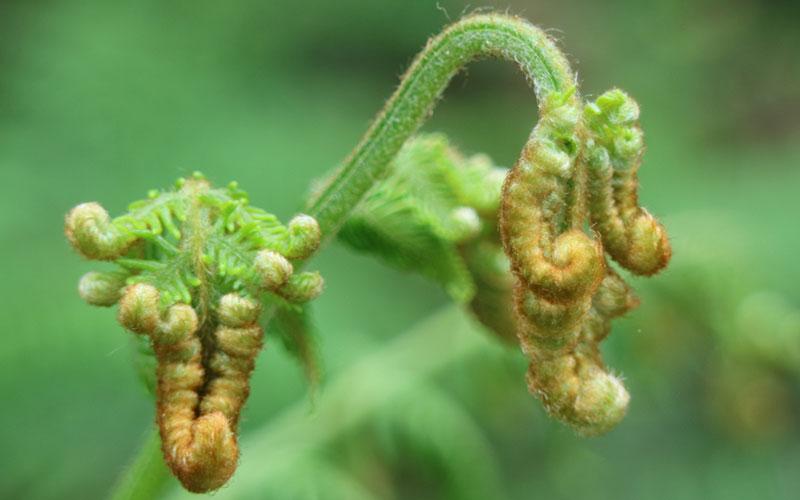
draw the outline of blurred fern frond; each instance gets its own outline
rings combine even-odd
[[[481,429],[459,403],[431,384],[417,386],[405,396],[383,409],[376,415],[375,424],[382,438],[382,444],[395,461],[412,461],[417,467],[432,468],[441,486],[434,494],[434,498],[471,499],[479,500],[490,498],[500,500],[506,497],[498,465],[494,459],[494,453]]]
[[[508,170],[495,166],[486,155],[463,156],[443,134],[426,134],[414,137],[404,146],[392,163],[388,178],[370,191],[339,232],[338,238],[353,249],[375,256],[390,266],[403,270],[417,272],[437,283],[458,303],[467,303],[479,321],[506,342],[516,343],[515,323],[512,307],[512,277],[509,270],[509,261],[502,249],[497,223],[502,183]]]
[[[416,271],[438,283],[458,302],[468,302],[476,293],[475,280],[461,253],[462,245],[485,234],[496,234],[496,216],[505,169],[494,167],[488,158],[482,155],[466,158],[453,148],[443,134],[429,134],[415,137],[404,146],[392,163],[389,177],[373,188],[347,221],[339,234],[339,239],[355,249],[375,255],[389,264],[400,269]]]

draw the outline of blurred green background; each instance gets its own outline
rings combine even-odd
[[[237,179],[255,203],[286,218],[300,208],[310,182],[338,163],[356,142],[426,38],[479,4],[521,15],[550,30],[575,65],[585,94],[595,95],[617,84],[640,101],[649,148],[641,174],[643,203],[666,223],[676,252],[670,269],[652,280],[634,280],[644,304],[617,325],[605,348],[611,366],[624,373],[633,398],[628,418],[606,438],[582,439],[549,418],[524,387],[524,357],[495,343],[447,309],[445,294],[421,278],[397,273],[334,243],[312,264],[325,275],[328,287],[315,308],[325,376],[317,406],[311,405],[301,371],[277,343],[269,344],[259,359],[250,400],[243,416],[241,470],[220,496],[238,498],[776,499],[796,498],[800,489],[800,123],[800,4],[792,1],[720,0],[641,2],[500,1],[496,2],[345,0],[330,1],[39,1],[3,0],[0,4],[0,235],[2,246],[0,377],[0,498],[103,498],[132,459],[153,420],[153,405],[133,374],[129,336],[116,324],[113,311],[86,307],[76,293],[77,278],[93,267],[72,253],[62,235],[63,214],[78,202],[96,200],[118,214],[128,202],[197,168],[218,184]],[[443,130],[466,152],[487,152],[499,165],[512,165],[535,119],[536,100],[516,71],[507,63],[479,62],[455,80],[425,130]],[[181,496],[173,481],[165,494]]]

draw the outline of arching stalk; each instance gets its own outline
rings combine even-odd
[[[574,87],[574,78],[566,59],[553,42],[542,30],[521,19],[503,15],[485,14],[467,17],[453,24],[439,35],[431,39],[401,79],[401,83],[355,148],[340,166],[336,174],[310,203],[307,212],[318,220],[325,240],[331,238],[346,219],[350,212],[387,169],[390,162],[408,138],[416,132],[429,115],[453,76],[473,60],[491,57],[512,61],[519,67],[534,90],[541,107],[551,93],[564,91]]]

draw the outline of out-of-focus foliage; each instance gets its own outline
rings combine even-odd
[[[315,263],[329,283],[315,310],[323,377],[317,406],[309,405],[303,373],[274,340],[260,357],[242,424],[242,467],[231,486],[232,497],[239,482],[255,486],[240,498],[261,498],[282,481],[262,482],[267,465],[280,463],[295,449],[312,450],[286,474],[285,493],[316,479],[323,492],[336,489],[351,498],[464,498],[463,484],[489,489],[498,480],[507,498],[792,499],[800,488],[800,385],[798,363],[800,212],[800,70],[797,2],[703,0],[698,2],[566,2],[488,1],[552,30],[577,67],[585,94],[596,94],[616,84],[638,97],[649,147],[642,173],[643,203],[666,223],[675,253],[670,269],[654,280],[635,282],[643,306],[617,325],[604,354],[625,374],[632,399],[627,421],[605,438],[584,441],[547,419],[520,381],[526,365],[520,354],[497,346],[446,314],[436,329],[457,330],[478,345],[451,355],[446,341],[407,357],[401,373],[374,362],[358,372],[361,390],[340,390],[341,404],[328,410],[326,393],[360,361],[396,348],[411,326],[449,301],[443,292],[419,277],[400,273],[333,245]],[[83,307],[73,283],[92,266],[75,259],[62,235],[63,213],[80,201],[101,201],[116,214],[130,198],[198,168],[217,183],[235,178],[249,189],[252,202],[286,219],[298,210],[312,178],[321,176],[346,155],[424,40],[465,9],[466,2],[310,1],[191,2],[57,0],[0,2],[0,231],[5,265],[0,293],[3,339],[0,351],[0,389],[5,397],[0,418],[0,498],[95,498],[104,496],[135,452],[152,419],[152,403],[134,374],[133,348],[110,312]],[[425,130],[445,131],[464,154],[486,152],[500,165],[512,165],[535,119],[534,96],[508,64],[479,62],[454,83]],[[276,451],[264,434],[287,429],[286,411],[298,427]],[[327,434],[323,444],[308,449],[304,443],[311,432]],[[342,426],[347,410],[366,409],[355,423]]]
[[[513,282],[509,262],[500,242],[499,213],[502,186],[508,169],[494,166],[486,155],[477,155],[466,158],[441,134],[422,134],[407,141],[392,163],[389,176],[372,189],[351,215],[338,234],[338,239],[356,250],[375,256],[383,262],[400,270],[418,272],[440,285],[455,302],[468,304],[469,309],[490,332],[507,342],[517,344],[516,327],[512,303]]]
[[[341,229],[338,238],[357,250],[380,257],[385,262],[402,270],[416,270],[441,285],[456,302],[465,302],[473,298],[477,290],[472,272],[460,250],[486,233],[484,239],[498,240],[497,220],[501,186],[507,170],[494,167],[489,159],[482,156],[466,159],[450,146],[443,135],[423,135],[410,139],[392,163],[390,175],[370,191]]]

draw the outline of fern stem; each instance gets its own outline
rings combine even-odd
[[[534,89],[540,106],[549,93],[567,90],[574,84],[574,78],[566,59],[553,42],[542,30],[521,19],[505,15],[485,14],[467,17],[453,24],[443,32],[430,40],[425,48],[416,58],[401,80],[399,87],[387,102],[359,143],[339,168],[336,174],[310,203],[308,213],[319,221],[324,239],[331,238],[372,185],[381,178],[391,161],[408,138],[416,132],[429,115],[453,76],[472,60],[489,57],[495,57],[515,62]]]

